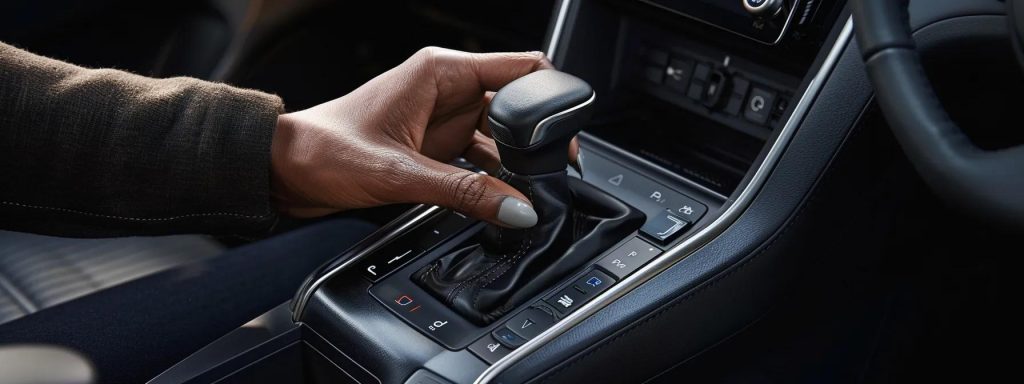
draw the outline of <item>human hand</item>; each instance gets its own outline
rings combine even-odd
[[[498,153],[487,124],[487,107],[494,92],[509,82],[537,70],[552,67],[541,52],[474,54],[438,48],[424,48],[400,65],[382,74],[345,96],[303,111],[281,115],[272,141],[272,194],[279,212],[296,217],[315,217],[347,209],[370,207],[396,203],[422,203],[440,205],[482,220],[508,227],[531,227],[537,222],[537,215],[524,195],[509,185],[493,177],[454,167],[447,163],[460,156],[492,174],[500,168]],[[574,139],[569,156],[575,162],[578,147]]]

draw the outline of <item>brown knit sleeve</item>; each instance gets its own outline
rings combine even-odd
[[[236,234],[266,231],[277,218],[269,203],[270,142],[282,103],[278,96],[190,78],[154,79],[110,69],[88,69],[40,56],[0,43],[0,228],[68,236],[103,236],[182,233]]]

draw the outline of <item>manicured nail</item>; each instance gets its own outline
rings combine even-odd
[[[497,217],[500,222],[508,226],[515,228],[528,228],[536,225],[538,219],[537,214],[534,210],[531,205],[524,201],[514,197],[508,196],[501,203]]]

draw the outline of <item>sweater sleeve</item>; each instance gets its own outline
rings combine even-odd
[[[269,201],[270,143],[282,103],[278,96],[190,78],[154,79],[110,69],[87,69],[37,55],[0,43],[0,228],[64,236],[87,237],[183,233],[256,234],[268,230],[277,219]]]

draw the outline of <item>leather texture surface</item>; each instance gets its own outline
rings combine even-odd
[[[160,237],[138,237],[103,239],[69,239],[14,232],[0,231],[0,324],[85,295],[170,268],[211,257],[220,253],[224,247],[208,237],[187,235]]]
[[[876,29],[857,28],[858,42],[864,45],[861,50],[880,105],[896,137],[918,171],[939,195],[954,203],[965,201],[973,202],[969,212],[1020,230],[1024,229],[1024,182],[1024,146],[988,151],[978,148],[948,115],[926,75],[914,45],[894,44],[888,42],[912,40],[907,17],[894,18],[891,14],[907,13],[907,3],[887,0],[857,0],[853,8],[856,25],[876,24]],[[890,31],[884,37],[877,32],[884,30]],[[1014,129],[1010,123],[1003,129]]]
[[[535,134],[535,129],[543,129],[539,125],[544,119],[581,104],[593,96],[594,91],[586,82],[572,75],[555,70],[541,70],[522,77],[508,84],[496,93],[489,106],[489,117],[499,125],[492,124],[493,137],[506,145],[518,148],[525,148],[535,144],[544,143],[543,139],[549,135],[538,133],[535,141],[531,141]],[[555,133],[550,137],[566,136]]]
[[[528,196],[538,213],[539,219],[537,226],[526,229],[509,229],[491,225],[485,229],[474,243],[446,255],[422,269],[414,277],[417,283],[440,300],[467,318],[481,325],[488,324],[522,303],[637,229],[642,223],[644,215],[611,196],[575,178],[568,178],[564,170],[556,173],[535,176],[513,175],[503,171],[501,177]]]

